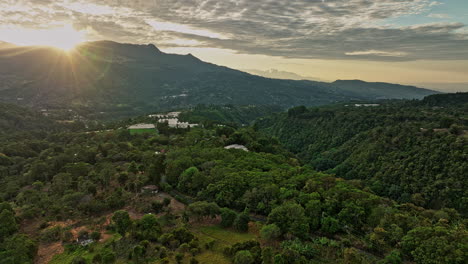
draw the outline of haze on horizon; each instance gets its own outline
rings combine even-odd
[[[243,0],[116,0],[81,0],[77,1],[59,0],[0,0],[0,40],[20,45],[50,45],[68,49],[83,41],[104,40],[140,44],[153,43],[166,53],[191,53],[203,60],[221,65],[274,77],[294,76],[321,80],[352,79],[420,85],[426,87],[446,91],[468,91],[468,3],[464,0],[435,1],[431,0],[292,0],[284,1],[262,0],[257,1]]]

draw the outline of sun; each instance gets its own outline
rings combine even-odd
[[[43,29],[7,28],[0,29],[0,35],[3,37],[2,40],[19,45],[27,45],[25,46],[39,45],[52,46],[67,51],[73,49],[78,44],[85,41],[85,32],[76,30],[72,25],[65,25]]]
[[[45,43],[45,45],[48,45],[65,50],[70,50],[74,48],[78,44],[85,41],[84,32],[78,31],[74,29],[71,25],[69,25],[64,27],[46,30],[44,33],[50,37],[48,43]]]

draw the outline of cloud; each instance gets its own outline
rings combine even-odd
[[[375,56],[394,57],[404,57],[408,55],[409,54],[405,52],[391,51],[372,50],[368,50],[366,51],[360,51],[346,52],[345,55],[350,56],[367,56],[371,55]]]
[[[468,36],[465,25],[458,23],[440,23],[406,26],[380,25],[388,19],[397,19],[402,16],[415,15],[425,16],[435,6],[442,4],[436,1],[424,0],[290,0],[286,1],[270,0],[225,0],[221,1],[211,0],[80,0],[76,1],[60,0],[53,1],[43,0],[26,1],[22,0],[4,0],[0,5],[0,26],[11,25],[26,27],[45,27],[59,23],[73,23],[74,27],[90,29],[89,39],[109,39],[118,41],[138,43],[153,43],[162,47],[179,46],[227,49],[248,54],[259,54],[292,58],[341,59],[360,59],[381,61],[433,59],[439,60],[468,59]],[[432,19],[440,19],[442,14],[431,14]]]
[[[89,3],[83,4],[85,3],[74,2],[76,3],[59,3],[61,6],[69,9],[75,11],[87,14],[94,15],[107,15],[112,14],[114,13],[114,9],[108,6],[99,5],[97,4]]]
[[[326,80],[315,77],[307,76],[300,75],[292,72],[279,70],[277,69],[262,70],[252,69],[241,69],[244,71],[252,74],[261,76],[269,78],[281,79],[298,80],[307,80],[323,82],[329,82],[334,80]]]
[[[147,23],[153,27],[156,31],[166,31],[182,33],[192,35],[196,35],[204,37],[222,39],[227,39],[227,37],[215,32],[208,30],[198,29],[188,26],[181,24],[168,22],[164,22],[153,20],[147,20],[146,23]]]
[[[430,18],[444,19],[451,18],[451,16],[447,14],[442,14],[432,13],[427,16]]]

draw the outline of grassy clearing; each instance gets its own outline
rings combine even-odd
[[[199,262],[200,263],[207,263],[226,264],[231,264],[232,262],[220,252],[208,251],[206,251],[195,257]]]
[[[192,227],[191,230],[200,240],[200,246],[204,247],[204,243],[214,240],[216,241],[213,248],[210,250],[203,249],[202,253],[201,253],[195,257],[200,263],[208,263],[227,264],[232,263],[230,259],[226,257],[223,253],[224,248],[232,245],[236,243],[256,239],[255,235],[251,233],[241,233],[231,230],[222,228],[218,226],[200,226],[196,227]],[[83,248],[79,248],[74,251],[69,251],[65,250],[65,252],[59,255],[54,256],[50,263],[51,264],[70,264],[74,258],[80,256],[87,260],[90,264],[94,254]],[[94,245],[94,252],[99,252],[102,247],[110,241],[105,242],[107,243],[99,243]],[[183,263],[189,263],[190,257],[186,256]],[[121,237],[118,235],[114,235],[110,240],[115,240]],[[174,259],[171,257],[171,263],[175,263]]]
[[[224,229],[218,226],[202,226],[198,227],[194,227],[190,230],[200,239],[201,245],[214,239],[216,241],[214,246],[212,250],[207,250],[203,251],[200,255],[196,256],[197,260],[201,263],[208,263],[227,264],[232,263],[230,259],[226,257],[223,253],[224,248],[233,244],[250,240],[256,239],[256,236],[250,233],[241,233],[226,229]]]
[[[211,239],[215,239],[220,243],[226,245],[231,245],[235,243],[242,242],[249,240],[256,239],[256,236],[250,233],[241,233],[226,229],[224,229],[218,226],[202,226],[198,227],[192,228],[192,232],[196,234],[202,242],[208,241]]]
[[[53,257],[49,264],[68,264],[72,262],[74,258],[80,256],[87,260],[89,262],[91,262],[91,258],[95,255],[90,253],[84,248],[80,248],[72,252],[65,250],[65,252],[61,254],[57,255]]]
[[[65,248],[65,250],[62,254],[56,255],[55,255],[49,263],[50,264],[70,264],[74,258],[80,256],[84,258],[88,263],[91,263],[91,261],[95,254],[90,252],[87,247],[80,247],[76,248],[78,249],[72,251]],[[121,237],[119,234],[115,234],[111,233],[112,237],[107,241],[103,243],[95,243],[89,246],[88,247],[92,247],[94,248],[93,252],[99,252],[105,245],[111,241],[115,241],[121,239]]]

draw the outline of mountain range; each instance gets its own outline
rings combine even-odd
[[[312,106],[352,100],[403,99],[418,99],[438,92],[421,88],[385,83],[371,83],[355,80],[342,80],[331,83],[302,80],[285,80],[266,78],[202,61],[190,54],[186,55],[166,54],[152,44],[146,45],[125,44],[108,41],[85,42],[68,52],[49,47],[39,46],[28,47],[4,43],[0,44],[0,100],[4,102],[15,103],[36,107],[69,107],[74,106],[89,107],[97,111],[108,111],[143,112],[190,107],[200,104],[267,105],[276,105],[286,108],[297,105]]]

